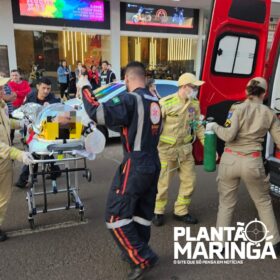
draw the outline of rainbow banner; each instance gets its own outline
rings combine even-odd
[[[20,16],[36,17],[40,17],[58,19],[74,20],[85,21],[100,22],[104,22],[104,1],[99,0],[95,1],[89,0],[19,0],[20,8]]]

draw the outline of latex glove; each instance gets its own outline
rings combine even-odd
[[[26,165],[30,165],[34,160],[33,155],[32,157],[31,153],[27,152],[23,152],[22,157],[22,162]]]
[[[206,131],[213,131],[213,126],[217,124],[216,122],[209,122],[211,123],[207,123],[206,126]]]
[[[20,126],[22,129],[29,126],[30,122],[27,118],[22,118],[24,119],[20,120],[19,125],[20,123]]]

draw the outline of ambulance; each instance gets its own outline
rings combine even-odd
[[[230,108],[233,103],[245,100],[246,96],[245,91],[246,86],[249,80],[257,76],[262,76],[266,78],[269,84],[269,88],[265,103],[273,110],[280,115],[280,34],[280,24],[278,24],[273,43],[268,55],[267,46],[270,19],[271,5],[271,0],[252,0],[248,1],[240,0],[214,0],[212,6],[212,14],[210,20],[203,61],[201,76],[200,78],[206,82],[200,89],[199,97],[201,108],[201,113],[206,117],[213,117],[218,124],[224,125]],[[263,155],[264,159],[268,164],[270,172],[271,190],[272,194],[280,197],[280,151],[277,150],[269,134],[266,140]],[[194,146],[194,155],[197,163],[201,163],[203,158],[203,149],[197,141]],[[217,149],[220,156],[223,151],[224,143],[219,139]]]

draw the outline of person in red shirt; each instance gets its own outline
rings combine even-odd
[[[8,84],[8,85],[11,89],[11,91],[16,93],[17,97],[16,99],[12,104],[15,109],[20,107],[23,103],[25,98],[31,91],[31,89],[27,81],[21,79],[21,76],[18,70],[12,70],[11,73],[11,80]]]
[[[96,65],[92,65],[91,68],[92,77],[90,78],[89,76],[90,83],[91,81],[92,89],[94,90],[98,88],[99,86],[99,75]]]

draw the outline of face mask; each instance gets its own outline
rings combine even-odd
[[[198,91],[197,89],[191,89],[191,91],[188,96],[189,99],[197,99]]]

